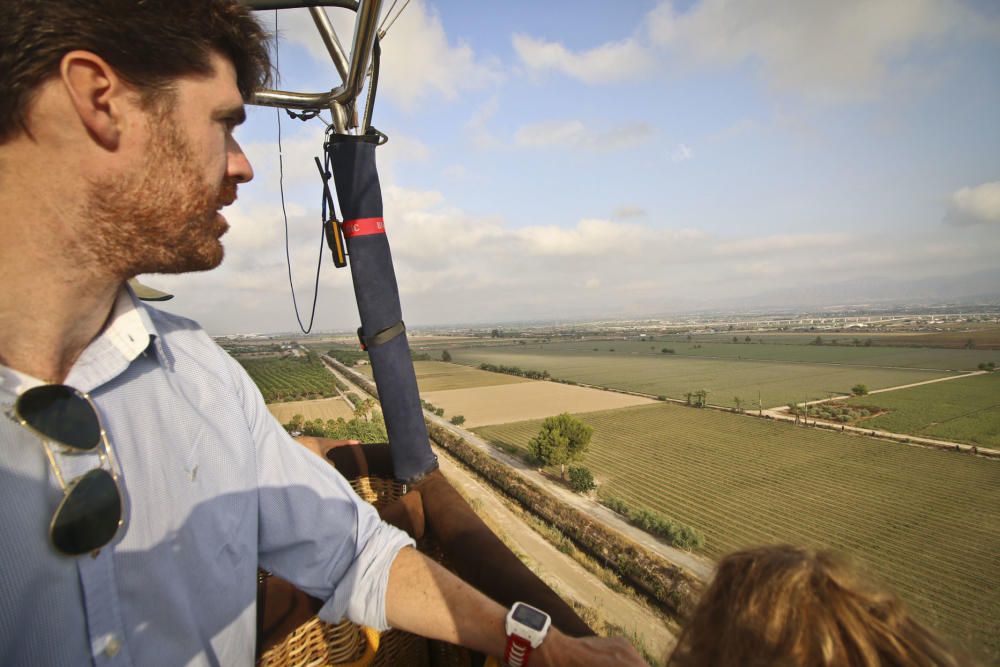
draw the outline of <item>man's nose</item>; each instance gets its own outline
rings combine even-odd
[[[238,143],[234,138],[230,137],[229,140],[230,144],[227,153],[227,169],[226,174],[227,178],[237,183],[244,183],[252,180],[254,174],[253,169],[247,157]]]

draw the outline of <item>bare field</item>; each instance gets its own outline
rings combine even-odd
[[[909,384],[947,376],[949,372],[920,370],[909,368],[874,368],[828,364],[692,358],[668,354],[632,354],[618,348],[618,343],[604,343],[587,352],[520,348],[492,349],[464,348],[451,351],[456,362],[477,365],[482,362],[519,367],[525,370],[548,371],[553,377],[594,385],[683,399],[686,393],[703,389],[709,392],[708,401],[716,405],[734,406],[737,398],[745,406],[757,407],[759,401],[764,407],[783,406],[789,403],[827,398],[834,394],[850,394],[852,386],[859,383],[867,385],[870,390]]]
[[[353,415],[353,409],[344,399],[337,397],[322,399],[268,404],[269,411],[283,424],[289,422],[295,414],[301,414],[307,421],[319,418],[324,420],[342,418],[349,420]]]
[[[469,427],[509,423],[530,419],[539,419],[565,412],[582,413],[655,403],[656,401],[640,397],[588,388],[543,381],[526,380],[521,383],[431,392],[421,395],[425,400],[445,410],[445,418],[463,414],[466,419],[464,426]]]
[[[437,361],[415,361],[414,366],[419,388],[422,398],[433,401],[426,396],[430,392],[522,383],[529,382],[528,379],[510,375],[488,372],[467,366]],[[368,377],[372,377],[372,370],[370,364],[354,368]]]

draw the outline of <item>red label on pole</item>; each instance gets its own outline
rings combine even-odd
[[[341,225],[344,237],[349,238],[360,236],[380,234],[385,234],[384,221],[381,216],[376,218],[366,218],[344,221]]]

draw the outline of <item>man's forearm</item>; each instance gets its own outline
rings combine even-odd
[[[502,656],[506,640],[504,625],[506,609],[481,593],[435,562],[410,547],[400,551],[391,568],[386,603],[386,616],[390,625],[423,636],[463,646],[486,654]]]
[[[416,550],[408,547],[399,552],[390,571],[386,601],[386,618],[391,626],[423,636],[455,644],[490,655],[503,657],[506,645],[505,621],[507,610]],[[547,667],[592,665],[596,667],[645,667],[645,663],[631,645],[623,638],[570,638],[553,627],[531,658],[530,667]]]

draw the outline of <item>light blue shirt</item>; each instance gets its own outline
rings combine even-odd
[[[110,439],[124,499],[124,527],[97,556],[65,557],[53,550],[48,535],[49,520],[63,494],[49,466],[41,440],[6,416],[18,394],[41,381],[0,365],[0,665],[252,665],[255,642],[257,567],[263,567],[326,602],[320,614],[325,621],[350,620],[385,630],[385,599],[389,568],[399,549],[414,543],[408,536],[384,523],[331,466],[290,439],[268,410],[249,376],[194,322],[150,308],[123,288],[105,330],[84,350],[65,382],[91,395]],[[97,455],[58,457],[66,481],[96,465]]]

